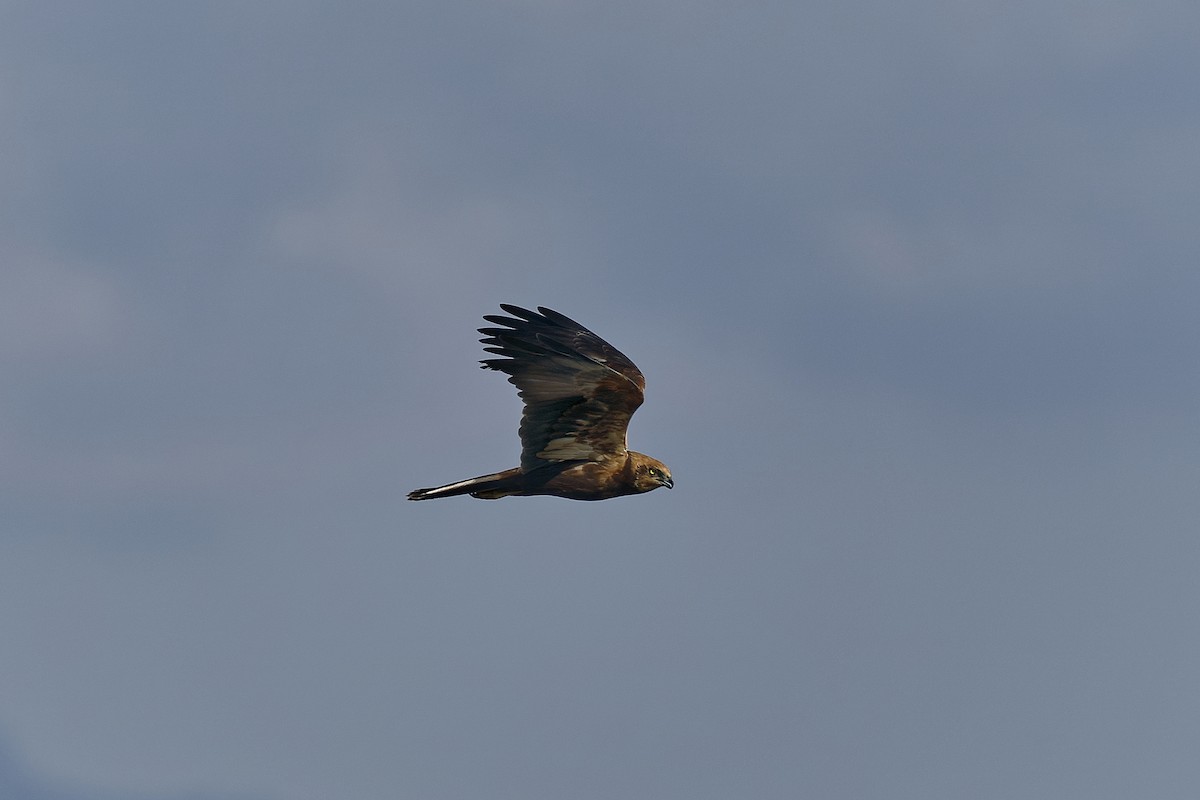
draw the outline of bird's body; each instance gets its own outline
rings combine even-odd
[[[481,328],[485,350],[504,357],[483,360],[483,367],[508,373],[525,405],[519,434],[522,442],[521,466],[512,469],[410,493],[409,499],[418,500],[467,494],[484,500],[510,496],[549,495],[579,500],[600,500],[674,486],[668,468],[654,458],[626,449],[626,433],[630,418],[643,400],[644,377],[630,359],[572,319],[540,306],[537,313],[516,306],[500,306],[513,317],[485,316],[486,320],[505,328]]]

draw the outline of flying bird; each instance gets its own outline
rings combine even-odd
[[[522,447],[520,467],[436,487],[416,490],[407,495],[411,501],[468,494],[476,498],[495,499],[507,496],[549,495],[578,500],[598,500],[647,492],[662,486],[674,487],[669,469],[659,460],[627,449],[627,430],[630,418],[643,401],[645,380],[633,362],[606,341],[566,316],[541,306],[536,313],[513,305],[500,304],[510,316],[486,315],[483,319],[500,327],[480,328],[485,351],[502,357],[481,360],[482,367],[506,373],[525,404],[519,431]]]

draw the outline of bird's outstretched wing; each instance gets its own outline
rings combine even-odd
[[[503,357],[482,360],[483,367],[505,372],[518,390],[525,406],[519,433],[522,444],[521,469],[526,472],[548,462],[605,460],[626,455],[626,431],[632,415],[644,400],[644,376],[628,358],[611,345],[570,318],[541,306],[536,312],[503,303],[500,308],[512,316],[488,315],[484,319],[503,328],[479,328],[486,351]]]

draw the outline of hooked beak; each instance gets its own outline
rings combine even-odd
[[[669,476],[664,476],[659,479],[659,483],[669,489],[673,488],[673,479]]]

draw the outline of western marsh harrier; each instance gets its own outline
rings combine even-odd
[[[502,327],[479,329],[486,351],[503,357],[482,360],[483,368],[505,372],[525,403],[519,433],[522,445],[521,462],[519,467],[438,487],[415,490],[408,495],[410,501],[467,494],[477,498],[495,499],[507,496],[549,495],[579,500],[599,500],[651,491],[661,486],[674,487],[669,469],[656,459],[627,449],[627,429],[631,416],[643,401],[645,378],[632,361],[594,333],[564,315],[540,306],[536,312],[503,303],[500,307],[512,317],[489,315],[483,319]]]

